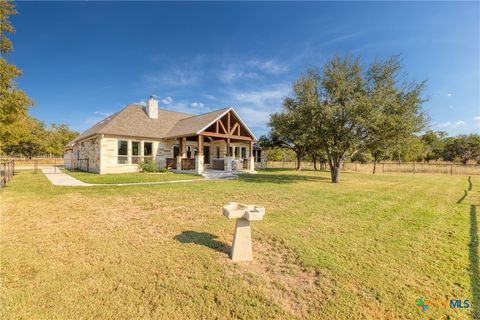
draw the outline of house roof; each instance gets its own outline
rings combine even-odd
[[[225,108],[217,110],[211,112],[200,115],[193,116],[182,119],[176,123],[174,127],[167,133],[166,137],[177,137],[190,135],[194,135],[196,134],[218,118],[222,116],[232,108]]]
[[[157,139],[166,138],[171,138],[198,134],[217,119],[225,114],[234,108],[224,108],[200,115],[171,111],[158,108],[158,119],[152,119],[148,117],[144,106],[134,104],[130,104],[118,112],[104,119],[85,131],[72,141],[65,146],[70,148],[77,142],[92,136],[99,134],[108,134],[122,136],[131,136]]]

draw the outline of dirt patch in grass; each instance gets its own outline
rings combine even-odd
[[[314,318],[322,314],[318,313],[322,310],[324,305],[334,298],[335,294],[335,280],[328,275],[312,269],[303,267],[294,251],[278,241],[268,238],[263,238],[260,240],[254,240],[253,248],[254,254],[254,260],[250,262],[234,263],[227,261],[223,262],[229,265],[228,272],[232,277],[240,277],[250,285],[256,286],[260,290],[270,299],[277,304],[281,305],[286,311],[299,318]],[[228,260],[228,256],[223,259]]]

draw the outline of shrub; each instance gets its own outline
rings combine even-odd
[[[156,163],[152,160],[145,160],[139,164],[139,168],[144,172],[158,172],[158,169]]]

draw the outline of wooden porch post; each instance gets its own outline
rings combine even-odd
[[[186,157],[186,137],[183,137],[181,141],[182,141],[181,146],[181,157],[184,158]]]
[[[199,156],[203,156],[203,145],[204,139],[203,135],[199,135],[198,138],[198,154]]]
[[[227,153],[226,151],[227,156],[231,156],[230,147],[230,138],[227,138]]]
[[[253,141],[250,141],[250,146],[249,157],[253,157]]]

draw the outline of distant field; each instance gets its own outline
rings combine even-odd
[[[475,175],[480,176],[480,164],[472,164],[464,165],[460,163],[438,162],[439,163],[433,162],[428,163],[422,162],[404,162],[400,163],[390,162],[385,162],[377,164],[376,170],[376,174],[391,173],[418,174],[435,174],[458,175]],[[366,164],[352,162],[354,163],[345,163],[343,169],[349,171],[368,173],[372,173],[373,169],[373,163],[364,163]],[[268,161],[267,166],[269,168],[275,168],[292,169],[296,168],[296,162]],[[302,168],[313,170],[314,166],[312,162],[303,162]],[[320,169],[320,164],[316,167]]]
[[[256,175],[243,175],[237,180],[147,186],[53,187],[43,174],[20,172],[0,194],[1,200],[0,318],[5,319],[198,319],[454,319],[472,319],[475,311],[480,316],[478,243],[479,177],[468,176],[342,173],[342,184],[331,185],[328,174],[310,171],[300,172],[279,169],[263,171]],[[265,220],[253,223],[254,262],[234,264],[227,258],[235,222],[220,215],[221,209],[230,200],[266,206]],[[470,309],[451,309],[448,304],[450,298],[470,300]],[[416,304],[421,296],[430,306],[424,313]]]

